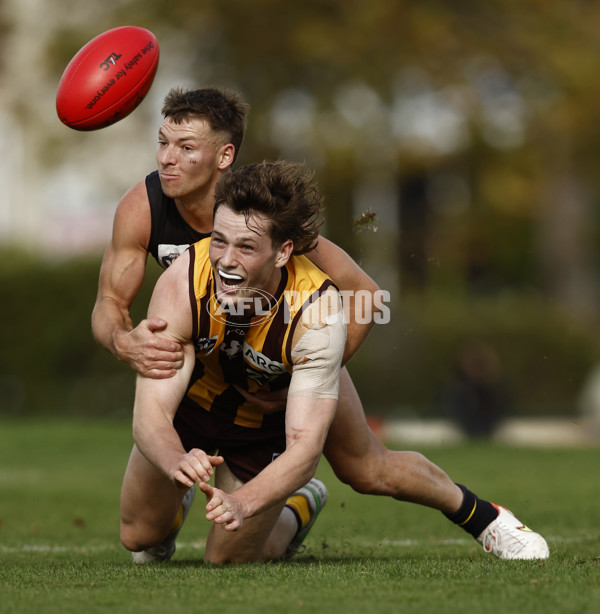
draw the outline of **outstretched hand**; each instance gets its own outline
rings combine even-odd
[[[214,456],[206,454],[203,450],[194,448],[182,456],[172,474],[172,478],[180,487],[192,487],[195,483],[199,485],[201,489],[204,484],[210,480],[214,472],[213,468],[225,462],[222,456]]]
[[[126,334],[119,337],[115,344],[120,359],[128,363],[136,372],[145,377],[160,379],[172,377],[183,365],[184,356],[182,344],[169,340],[158,335],[156,333],[165,330],[168,322],[157,318],[149,318],[141,321],[139,325]]]
[[[222,525],[228,531],[236,531],[241,527],[246,515],[241,501],[234,496],[203,482],[199,485],[199,489],[203,491],[207,498],[208,502],[206,506],[207,512],[206,519]]]

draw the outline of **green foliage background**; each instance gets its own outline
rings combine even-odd
[[[135,378],[133,371],[102,349],[94,342],[91,332],[91,313],[95,299],[100,262],[100,258],[76,258],[54,263],[32,260],[23,254],[4,254],[0,275],[2,312],[5,323],[0,350],[0,413],[7,415],[25,415],[34,414],[129,415],[131,411]],[[134,305],[133,316],[138,320],[143,317],[155,277],[150,266],[148,277]]]
[[[251,105],[247,136],[238,164],[274,157],[305,161],[314,171],[326,201],[326,235],[347,250],[392,295],[390,324],[376,327],[349,367],[368,412],[439,415],[438,394],[463,345],[473,339],[485,341],[496,351],[518,414],[578,414],[577,398],[589,371],[600,357],[598,328],[600,203],[598,100],[600,96],[600,4],[583,0],[568,2],[493,0],[486,2],[431,0],[412,2],[404,0],[206,1],[122,0],[95,7],[59,0],[54,13],[69,15],[45,26],[32,83],[47,87],[47,96],[19,89],[16,79],[0,100],[0,112],[26,136],[27,172],[38,170],[61,177],[69,153],[82,176],[96,160],[79,154],[88,146],[105,162],[98,199],[114,209],[119,194],[142,176],[128,178],[124,188],[117,169],[128,167],[128,156],[144,154],[127,140],[109,154],[101,149],[102,137],[117,142],[120,130],[110,128],[99,135],[73,134],[57,121],[52,102],[57,82],[73,54],[100,31],[130,23],[153,30],[161,44],[161,60],[152,96],[163,97],[157,83],[197,87],[213,84],[237,88]],[[89,323],[101,255],[55,262],[57,255],[37,253],[37,238],[28,237],[29,251],[13,250],[8,232],[1,233],[5,252],[0,265],[0,313],[4,324],[0,352],[0,413],[53,412],[127,413],[132,401],[133,373],[93,344]],[[15,79],[12,33],[17,24],[8,8],[0,18],[0,78]],[[381,219],[377,232],[353,232],[353,219],[369,205]],[[159,123],[146,100],[126,121],[144,131]],[[136,306],[136,319],[143,317],[154,270]],[[43,198],[26,206],[43,208]]]
[[[375,326],[364,345],[348,366],[367,411],[373,414],[440,416],[437,396],[461,346],[472,339],[483,339],[495,347],[503,366],[505,378],[516,401],[512,409],[516,415],[577,415],[577,398],[586,375],[598,357],[598,348],[586,322],[571,317],[551,303],[538,297],[507,293],[499,296],[468,301],[433,295],[411,297],[391,307],[391,323]],[[53,263],[35,261],[22,254],[6,253],[1,256],[0,285],[4,324],[0,349],[0,413],[5,415],[56,414],[110,416],[129,416],[131,410],[135,377],[131,369],[95,344],[91,334],[90,316],[95,298],[100,259],[80,258]],[[150,261],[144,286],[134,305],[133,316],[136,322],[143,318],[153,284],[159,273],[158,267]]]

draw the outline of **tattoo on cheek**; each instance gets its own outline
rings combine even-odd
[[[197,160],[195,159],[190,159],[189,162],[191,164],[197,164]]]

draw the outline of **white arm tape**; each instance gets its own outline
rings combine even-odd
[[[338,399],[339,376],[346,340],[346,327],[342,311],[327,317],[326,323],[315,324],[305,332],[296,344],[292,351],[292,357],[294,364],[288,396]]]

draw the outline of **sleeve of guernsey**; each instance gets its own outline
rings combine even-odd
[[[346,340],[346,326],[338,292],[331,287],[316,301],[306,309],[294,332],[291,355],[293,364],[292,376],[288,393],[288,397],[338,398],[339,376]]]

